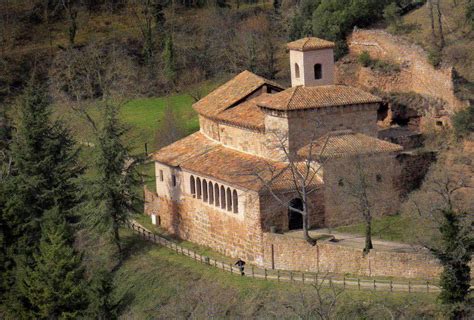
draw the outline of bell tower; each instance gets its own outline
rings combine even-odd
[[[287,44],[290,54],[290,59],[291,81],[292,87],[299,86],[309,86],[330,85],[334,84],[334,49],[335,43],[314,37],[307,37],[291,42]]]

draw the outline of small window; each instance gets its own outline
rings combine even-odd
[[[344,182],[342,178],[340,178],[338,182],[338,184],[341,188],[342,187],[344,186]]]
[[[159,171],[160,181],[164,181],[164,179],[163,170],[161,170]]]
[[[209,182],[208,186],[209,196],[209,204],[211,204],[211,206],[214,202],[214,190],[212,182]]]
[[[220,189],[221,203],[221,207],[222,209],[226,209],[226,192],[224,187],[222,185]]]
[[[378,182],[382,182],[382,175],[381,174],[377,174],[376,177],[376,181]]]
[[[232,211],[232,194],[230,188],[227,188],[227,209],[228,211]]]
[[[298,64],[296,62],[294,66],[295,70],[295,76],[296,78],[300,78],[300,69]]]
[[[177,181],[176,182],[176,177],[173,173],[172,178],[172,183],[173,187],[176,187]]]
[[[436,121],[436,126],[441,127],[443,126],[443,122],[441,121]]]
[[[238,195],[236,190],[233,190],[233,197],[232,201],[233,205],[233,211],[234,213],[238,213]]]
[[[195,181],[194,176],[191,176],[190,179],[190,188],[191,194],[192,194],[194,198],[196,193]]]
[[[206,180],[204,179],[202,183],[203,183],[202,187],[203,193],[203,201],[206,202],[208,201],[208,185]]]
[[[214,192],[215,202],[215,206],[218,207],[220,206],[219,195],[219,187],[217,183],[214,186]]]
[[[201,182],[200,178],[197,178],[196,180],[197,198],[200,199],[201,199],[202,191],[201,186]]]
[[[315,64],[314,67],[314,75],[315,79],[320,80],[318,79],[322,79],[322,65],[320,64]]]

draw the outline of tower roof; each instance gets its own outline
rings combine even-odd
[[[382,100],[378,97],[357,88],[343,85],[325,85],[312,87],[300,86],[292,87],[281,92],[261,98],[257,103],[260,107],[275,110],[285,111],[296,110],[313,109],[327,107],[332,107],[359,104],[380,103]]]
[[[287,45],[288,49],[292,50],[301,51],[308,51],[321,49],[334,48],[336,43],[314,37],[306,37],[292,42],[289,42]]]

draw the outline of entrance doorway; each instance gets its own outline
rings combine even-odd
[[[290,209],[290,207],[300,210],[303,210],[303,203],[301,199],[300,198],[296,198],[292,200],[291,200],[289,204],[288,213],[288,228],[289,230],[293,230],[302,229],[303,227],[303,217],[301,214]]]

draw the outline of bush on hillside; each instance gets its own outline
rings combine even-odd
[[[428,51],[428,59],[429,63],[435,67],[439,67],[442,61],[442,53],[438,48],[434,48]]]
[[[398,64],[391,62],[378,59],[372,59],[367,51],[363,51],[358,57],[358,62],[364,67],[369,67],[374,71],[386,75],[396,73],[401,71],[400,67]]]
[[[459,111],[455,113],[452,117],[452,123],[456,133],[459,136],[466,136],[474,132],[474,106],[470,105],[469,107]]]

